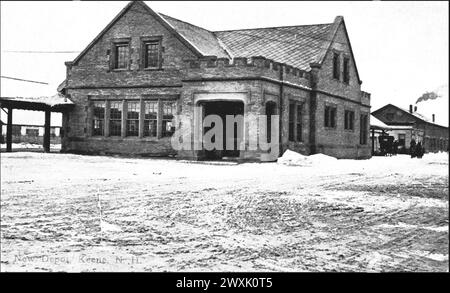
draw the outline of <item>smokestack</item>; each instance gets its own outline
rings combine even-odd
[[[410,103],[409,108],[409,112],[412,113],[413,113],[413,107]]]
[[[432,114],[432,121],[434,124],[435,120],[435,114]]]
[[[417,112],[417,106],[414,106],[414,112]]]

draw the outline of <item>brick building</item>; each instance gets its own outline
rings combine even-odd
[[[208,114],[227,115],[243,115],[245,119],[254,114],[279,114],[279,153],[274,157],[268,156],[267,151],[250,149],[246,141],[242,150],[233,152],[223,151],[214,152],[212,158],[234,157],[253,160],[273,160],[288,148],[304,154],[323,153],[340,158],[368,158],[372,155],[369,143],[370,94],[361,91],[361,83],[343,18],[338,16],[333,23],[322,24],[213,32],[153,11],[143,1],[135,1],[128,4],[72,62],[66,62],[67,77],[58,90],[75,103],[74,109],[63,117],[62,152],[135,154],[160,156],[175,155],[180,158],[201,159],[209,157],[211,153],[204,150],[175,150],[171,144],[171,136],[182,124],[173,115],[182,115],[193,121]],[[250,129],[246,119],[241,133],[245,137],[262,133],[260,129]],[[200,108],[200,115],[192,110],[195,105]]]
[[[398,140],[400,149],[404,149],[406,153],[409,152],[410,143],[413,138],[416,143],[421,142],[427,152],[448,151],[449,141],[449,128],[435,123],[434,113],[431,120],[421,114],[417,110],[417,106],[410,105],[409,110],[401,108],[392,104],[388,104],[372,113],[373,117],[374,116],[389,126],[389,135],[394,136],[394,139]]]

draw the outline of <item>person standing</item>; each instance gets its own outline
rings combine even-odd
[[[416,155],[416,143],[414,138],[412,138],[410,144],[410,152],[411,158],[414,158]]]
[[[419,141],[416,147],[416,150],[417,158],[422,158],[425,150],[420,141]]]

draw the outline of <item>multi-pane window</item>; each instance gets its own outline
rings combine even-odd
[[[127,43],[116,43],[114,46],[114,64],[113,68],[116,69],[124,69],[128,68],[129,48],[129,44]]]
[[[329,106],[325,106],[324,121],[325,119],[324,123],[325,127],[334,128],[336,127],[336,107]]]
[[[162,115],[163,113],[162,122],[162,135],[163,137],[172,136],[175,130],[175,126],[173,120],[174,116],[176,113],[176,103],[172,101],[164,101],[162,104]]]
[[[177,109],[175,100],[166,101],[155,99],[156,100],[134,101],[127,101],[124,105],[122,101],[98,101],[93,102],[92,136],[96,135],[101,136],[105,135],[105,122],[109,122],[108,132],[108,136],[126,136],[135,137],[140,136],[140,129],[142,125],[143,133],[141,134],[145,137],[171,137],[175,131],[175,123],[174,119]]]
[[[291,102],[289,105],[289,141],[294,141],[301,142],[302,140],[302,114],[303,104],[299,103]]]
[[[366,114],[361,114],[360,117],[360,144],[363,145],[367,144],[368,125],[368,115]]]
[[[296,125],[296,140],[301,142],[302,140],[302,109],[303,105],[301,104],[297,104],[296,110],[297,108]]]
[[[109,135],[112,136],[121,136],[122,113],[122,102],[118,101],[111,101],[110,103],[110,107],[109,128]]]
[[[160,63],[160,42],[158,41],[151,41],[153,42],[148,42],[144,43],[144,53],[145,51],[144,60],[144,68],[158,68]]]
[[[333,56],[333,78],[338,79],[340,78],[340,60],[339,55],[338,53],[334,53]]]
[[[104,135],[104,131],[105,111],[105,101],[94,101],[93,104],[93,127],[92,134],[95,136],[102,136]]]
[[[158,105],[158,101],[145,101],[144,129],[144,136],[156,137],[157,135],[157,127]]]
[[[354,130],[354,115],[355,115],[354,111],[346,110],[345,109],[344,116],[345,116],[344,123],[344,129],[349,130]]]
[[[289,141],[295,141],[294,135],[295,131],[294,133],[295,114],[295,103],[290,103],[289,106]]]
[[[131,101],[127,102],[127,110],[126,131],[126,135],[129,136],[138,136],[139,134],[139,124],[140,106],[140,102],[138,101]]]
[[[350,77],[350,73],[349,69],[350,59],[348,57],[344,57],[343,64],[343,80],[345,83],[349,83]]]

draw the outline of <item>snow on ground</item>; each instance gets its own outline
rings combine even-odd
[[[43,149],[43,145],[41,144],[34,144],[23,142],[19,143],[12,143],[12,145],[11,146],[14,151],[18,151]],[[58,152],[61,148],[61,144],[50,144],[50,149],[53,150],[58,150]],[[0,144],[0,148],[1,150],[5,150],[6,148],[6,144]]]
[[[412,159],[404,155],[392,157],[374,157],[369,160],[338,160],[319,155],[299,159],[301,166],[289,163],[247,163],[243,164],[112,157],[30,152],[1,153],[1,271],[285,271],[448,271],[448,153],[426,154],[423,159]]]

